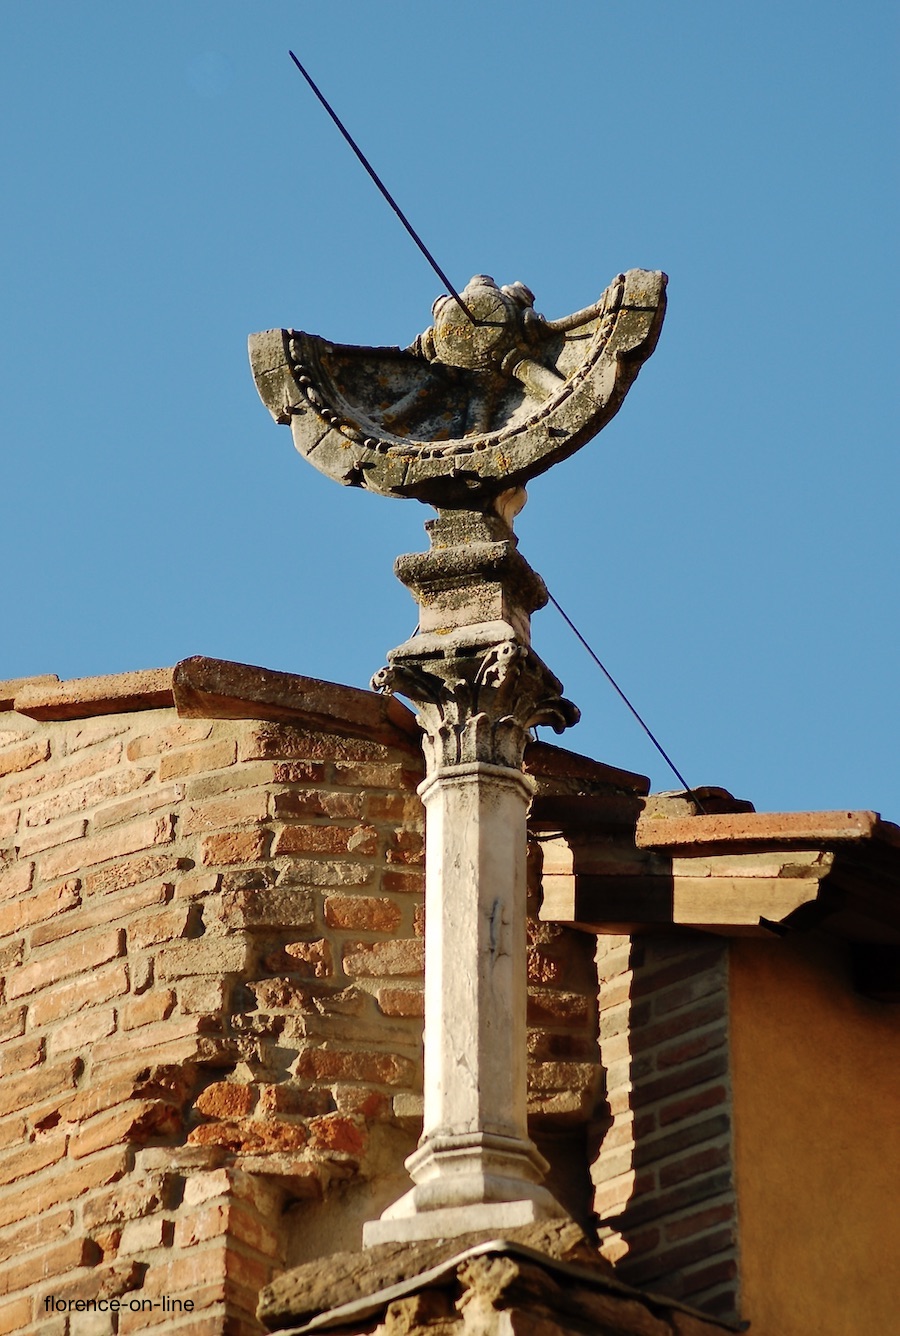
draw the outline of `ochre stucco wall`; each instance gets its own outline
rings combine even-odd
[[[742,1316],[750,1320],[752,1336],[880,1336],[900,1330],[900,1036],[900,1008],[867,1000],[851,991],[842,944],[822,937],[800,935],[780,941],[734,941],[731,976],[735,1142],[741,1248]]]

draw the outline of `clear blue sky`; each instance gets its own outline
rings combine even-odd
[[[2,8],[2,249],[3,606],[0,678],[55,671],[63,678],[163,665],[198,652],[362,685],[415,624],[415,607],[390,570],[396,553],[422,549],[428,508],[342,490],[307,466],[258,402],[245,359],[248,332],[290,324],[345,342],[406,343],[426,325],[439,285],[287,59],[297,49],[455,282],[479,272],[528,283],[548,317],[586,305],[625,267],[665,268],[671,278],[664,336],[615,422],[577,456],[534,483],[518,528],[523,551],[641,709],[692,784],[719,783],[769,809],[873,807],[900,819],[897,578],[898,550],[896,159],[897,6],[886,1],[760,0],[748,7],[707,0],[608,0],[299,3],[235,0],[6,4]],[[552,608],[535,617],[535,643],[585,714],[567,745],[651,775],[657,789],[676,784]]]

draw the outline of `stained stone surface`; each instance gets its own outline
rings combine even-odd
[[[299,1324],[316,1314],[342,1305],[421,1274],[483,1241],[486,1236],[483,1231],[452,1238],[417,1242],[391,1242],[357,1252],[345,1252],[311,1262],[283,1274],[261,1292],[258,1312],[261,1319],[272,1330]],[[569,1220],[555,1220],[504,1231],[504,1237],[531,1247],[556,1259],[589,1264],[611,1278],[613,1269],[588,1242],[580,1227]]]
[[[477,275],[461,293],[473,320],[449,297],[438,298],[433,307],[434,322],[408,349],[346,346],[297,330],[274,330],[249,337],[250,360],[259,395],[277,422],[290,423],[296,448],[316,467],[339,482],[398,497],[413,497],[436,505],[478,508],[496,494],[521,485],[584,445],[612,418],[657,341],[664,316],[666,276],[656,271],[632,270],[617,276],[595,304],[560,320],[547,320],[534,311],[534,295],[521,282],[499,288],[489,276]]]
[[[331,1330],[344,1336],[718,1336],[741,1328],[717,1323],[673,1300],[640,1292],[617,1281],[612,1271],[572,1222],[548,1222],[490,1237],[478,1234],[426,1243],[396,1243],[319,1260],[281,1276],[260,1295],[259,1318],[269,1330],[296,1333]]]

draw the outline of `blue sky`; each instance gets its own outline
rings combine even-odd
[[[163,665],[197,652],[362,685],[415,624],[415,606],[391,573],[395,554],[423,549],[427,507],[343,490],[305,465],[257,400],[245,358],[248,332],[290,324],[345,342],[405,344],[425,326],[440,286],[288,61],[289,46],[303,59],[456,284],[478,271],[528,283],[551,318],[589,303],[625,267],[663,268],[670,275],[669,312],[660,344],[615,421],[576,457],[534,482],[517,526],[522,550],[628,692],[692,784],[719,783],[769,809],[872,807],[900,819],[897,596],[898,550],[896,155],[897,8],[892,3],[651,1],[621,5],[604,0],[296,3],[255,0],[5,4],[1,13],[4,310],[0,327],[4,489],[0,549],[5,582],[0,678],[54,671],[63,678]],[[585,714],[567,744],[674,788],[675,782],[552,608],[535,617],[534,642]]]

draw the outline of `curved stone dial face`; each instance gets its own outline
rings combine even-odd
[[[641,366],[654,349],[664,317],[666,276],[660,272],[633,270],[616,278],[594,305],[554,322],[535,314],[533,293],[521,283],[499,287],[486,275],[475,276],[461,294],[469,314],[451,297],[438,298],[433,307],[434,323],[408,349],[344,346],[295,330],[275,330],[250,337],[250,360],[259,394],[277,422],[290,423],[296,448],[316,467],[339,482],[398,497],[413,497],[440,507],[478,508],[499,493],[522,485],[589,441],[616,413]]]

